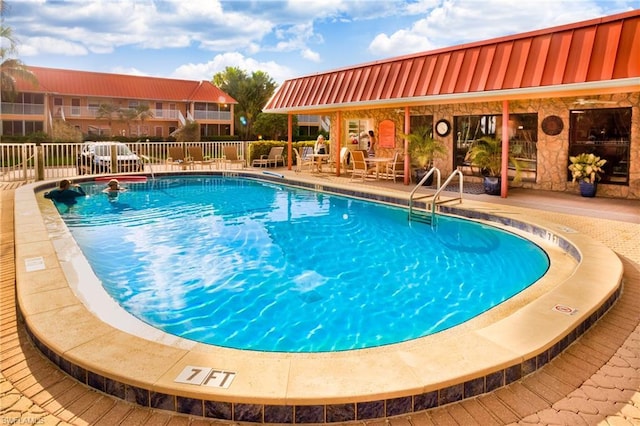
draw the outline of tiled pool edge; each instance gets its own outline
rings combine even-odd
[[[29,335],[41,352],[68,374],[91,387],[119,398],[144,406],[223,420],[274,423],[331,423],[355,420],[368,420],[405,414],[437,407],[494,390],[518,380],[542,367],[565,349],[596,322],[616,302],[622,288],[618,286],[615,292],[594,312],[551,347],[531,358],[484,376],[438,390],[398,398],[340,404],[314,405],[274,405],[220,402],[163,394],[118,382],[88,371],[63,358],[39,339],[27,328]],[[320,188],[314,184],[305,183],[298,186],[355,196],[389,203],[394,197],[355,191],[351,194],[346,190],[325,185]],[[519,224],[528,231],[532,229],[544,236],[548,231],[523,222],[490,214],[471,211],[476,217],[485,220],[498,218],[517,228]],[[572,244],[558,235],[573,251],[569,250],[570,255],[579,260],[579,253]],[[463,215],[469,211],[455,207],[446,207],[452,213]],[[257,177],[250,173],[245,177]],[[281,179],[267,179],[281,182]]]
[[[426,393],[397,398],[372,401],[340,404],[314,405],[276,405],[221,402],[165,394],[119,382],[89,371],[63,358],[35,337],[25,322],[27,333],[34,344],[44,355],[62,370],[83,384],[117,398],[145,407],[221,420],[261,423],[332,423],[363,420],[370,420],[409,414],[438,407],[493,391],[517,381],[536,371],[560,354],[601,318],[615,303],[623,290],[619,287],[605,303],[553,346],[534,357],[484,376],[458,384]]]

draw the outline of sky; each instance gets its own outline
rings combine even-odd
[[[194,80],[209,80],[227,67],[238,67],[249,74],[255,71],[265,71],[278,85],[288,79],[384,59],[591,19],[640,8],[640,0],[299,0],[266,0],[238,1],[202,0],[5,0],[6,7],[2,24],[11,27],[18,46],[18,58],[27,65],[67,69]]]

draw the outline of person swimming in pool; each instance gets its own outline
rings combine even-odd
[[[80,185],[76,184],[72,184],[68,179],[64,179],[60,181],[58,188],[52,190],[44,194],[44,197],[55,201],[64,203],[69,205],[77,202],[76,198],[86,196],[85,192]]]
[[[111,197],[115,197],[121,192],[127,191],[125,187],[120,186],[119,181],[116,179],[112,179],[107,183],[107,187],[102,191]]]

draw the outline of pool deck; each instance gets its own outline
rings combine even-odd
[[[640,294],[640,201],[585,199],[576,195],[512,189],[508,198],[464,194],[465,201],[490,210],[508,211],[532,219],[551,222],[577,230],[608,246],[620,256],[624,265],[625,282],[622,295],[614,307],[578,341],[543,368],[519,381],[491,393],[423,412],[388,419],[394,425],[459,424],[463,425],[510,424],[640,424],[640,305],[637,301]],[[43,424],[226,424],[221,421],[213,421],[138,407],[98,392],[80,384],[61,372],[32,347],[26,336],[23,324],[16,320],[13,218],[14,192],[10,188],[0,191],[1,254],[0,313],[0,418],[25,423],[43,419]],[[387,182],[352,182],[379,191],[408,191],[409,187]],[[320,183],[333,179],[325,175],[308,177]],[[285,174],[294,172],[278,171]]]

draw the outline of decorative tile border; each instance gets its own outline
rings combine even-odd
[[[301,424],[316,423],[334,423],[380,419],[428,410],[493,391],[517,381],[541,368],[561,353],[591,327],[615,304],[621,293],[620,286],[602,306],[553,346],[534,357],[481,377],[426,393],[390,399],[363,402],[323,405],[277,405],[234,403],[198,399],[160,393],[112,380],[73,364],[48,348],[33,335],[27,327],[27,332],[37,348],[48,358],[62,370],[80,382],[95,389],[115,397],[141,406],[207,418],[222,420],[255,423]]]

